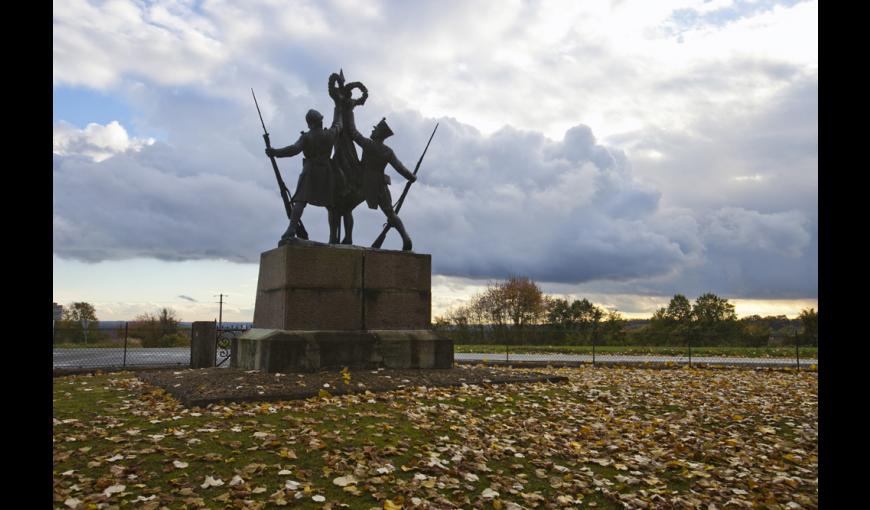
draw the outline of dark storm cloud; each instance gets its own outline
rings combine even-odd
[[[624,152],[601,144],[589,126],[579,124],[567,130],[563,139],[555,142],[539,133],[506,127],[488,136],[455,119],[444,117],[401,213],[419,251],[433,253],[434,273],[475,278],[497,278],[519,273],[541,281],[571,283],[598,281],[621,282],[658,295],[680,288],[691,294],[712,288],[727,289],[747,295],[777,294],[806,295],[816,284],[799,283],[798,272],[812,270],[815,222],[811,211],[783,210],[783,206],[751,209],[726,195],[693,209],[681,205],[680,179],[656,185],[638,178]],[[176,101],[198,104],[196,100],[163,96],[152,117],[171,127],[170,140],[119,153],[98,163],[78,155],[54,156],[55,197],[55,252],[61,256],[90,261],[143,257],[177,260],[216,258],[256,263],[260,252],[273,246],[286,224],[272,171],[262,152],[258,119],[229,104],[219,108],[203,99],[211,113],[197,118],[194,109],[176,108]],[[365,132],[385,114],[396,135],[388,140],[407,167],[413,167],[436,121],[411,110],[388,112],[375,102],[357,110],[357,124]],[[276,147],[292,142],[310,100],[274,89],[268,101],[280,104],[269,117]],[[381,213],[362,206],[356,210],[355,243],[365,245],[377,235],[384,220]],[[670,145],[685,152],[667,156],[676,167],[708,161],[684,140],[672,139]],[[325,210],[308,207],[304,219],[315,239],[326,239]],[[287,183],[294,185],[302,161],[278,159]],[[775,105],[761,119],[775,127],[794,118]],[[716,127],[752,151],[752,137],[720,124]],[[708,181],[718,175],[730,184],[733,173],[692,166]],[[390,170],[396,199],[405,181]],[[671,205],[663,208],[661,187],[674,194]],[[391,235],[384,247],[397,248],[398,239]],[[729,147],[709,146],[724,153]],[[317,107],[329,113],[327,102]]]
[[[589,127],[581,124],[568,131],[563,141],[555,142],[538,133],[505,128],[489,137],[451,118],[443,120],[403,214],[420,250],[440,253],[434,269],[445,274],[484,277],[520,272],[540,279],[578,281],[596,278],[641,277],[665,273],[680,264],[685,256],[678,244],[652,229],[642,220],[655,212],[660,193],[633,180],[623,153],[598,145]],[[260,251],[272,245],[285,224],[273,177],[250,126],[243,130],[213,113],[194,123],[189,110],[171,110],[186,120],[177,122],[176,147],[160,142],[96,162],[80,156],[54,156],[55,187],[66,191],[55,198],[55,251],[62,256],[91,261],[142,256],[173,260],[216,258],[247,262],[257,262]],[[434,121],[404,110],[388,116],[397,135],[390,140],[405,164],[412,167]],[[382,219],[381,213],[358,208],[357,243],[373,238]],[[308,208],[305,218],[316,239],[325,237],[322,209]],[[295,184],[299,159],[280,159],[286,181]],[[377,121],[379,114],[361,109],[358,115],[360,128]],[[403,181],[395,175],[394,195],[399,195]],[[217,132],[207,125],[226,126]]]

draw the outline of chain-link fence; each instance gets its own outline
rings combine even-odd
[[[191,324],[162,324],[157,321],[103,321],[99,322],[55,321],[53,325],[53,368],[57,370],[102,368],[153,367],[188,367],[191,361]],[[215,326],[215,366],[229,366],[231,340],[251,328],[251,323],[222,323]]]
[[[805,368],[818,365],[818,348],[796,332],[788,336],[766,338],[761,341],[725,344],[707,335],[696,338],[689,336],[674,342],[651,345],[636,341],[605,339],[598,335],[560,329],[536,327],[524,328],[481,326],[460,327],[436,327],[438,334],[452,339],[454,343],[455,361],[460,362],[479,362],[501,364],[586,364],[724,366],[775,367]]]
[[[445,327],[436,328],[437,333],[454,340],[454,359],[458,362],[473,362],[544,365],[549,364],[691,365],[777,367],[810,367],[818,365],[818,348],[805,340],[796,331],[791,337],[780,337],[763,345],[710,345],[709,337],[705,342],[695,341],[690,337],[679,343],[668,345],[641,345],[634,343],[608,341],[595,335],[585,335],[548,328],[521,329],[478,326],[474,329]],[[55,369],[118,368],[151,366],[189,366],[191,359],[191,325],[177,324],[168,326],[140,321],[110,321],[87,323],[56,320],[53,326],[53,365]],[[229,367],[231,340],[251,327],[250,323],[224,323],[216,326],[215,366]]]

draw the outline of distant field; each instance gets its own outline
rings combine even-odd
[[[512,353],[521,354],[555,353],[570,354],[592,354],[592,346],[555,346],[549,345],[523,346],[511,345],[507,347],[503,344],[468,344],[464,345],[454,344],[454,352],[465,353],[502,353],[508,350]],[[795,354],[795,347],[734,347],[723,346],[719,347],[692,347],[692,354],[699,356],[714,356],[768,358],[793,358]],[[595,354],[644,355],[686,355],[688,351],[687,347],[667,346],[595,346]],[[817,359],[818,353],[818,347],[800,347],[800,357]]]

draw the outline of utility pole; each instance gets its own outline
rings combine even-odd
[[[223,296],[229,296],[224,294],[220,294],[218,295],[214,295],[220,297],[219,306],[220,304],[219,313],[219,317],[218,322],[219,326],[217,327],[221,328],[222,326],[222,314]]]

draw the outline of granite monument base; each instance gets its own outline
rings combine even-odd
[[[431,256],[426,254],[304,242],[292,242],[261,254],[253,328],[239,338],[230,366],[242,369],[286,373],[348,368],[432,369],[453,367],[453,342],[431,331]]]
[[[453,367],[453,345],[451,340],[439,336],[428,330],[331,331],[296,331],[253,328],[238,338],[237,356],[233,361],[234,367],[246,370],[257,370],[269,373],[315,372],[321,370],[339,369],[346,367],[352,370],[381,368],[396,369],[448,369]]]

